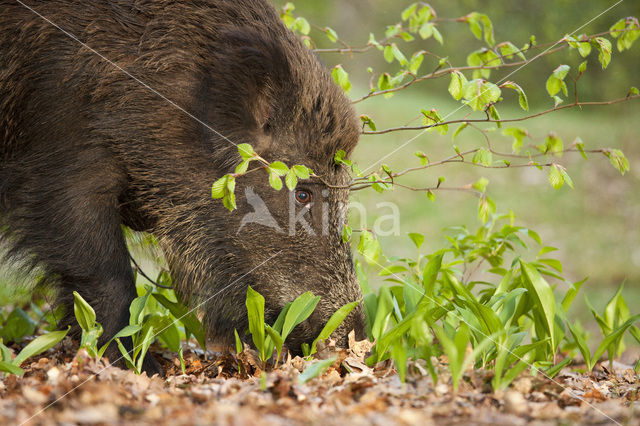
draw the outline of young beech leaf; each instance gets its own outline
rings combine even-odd
[[[334,80],[345,92],[350,92],[352,85],[349,79],[349,75],[344,69],[341,65],[336,65],[333,69],[331,74]]]
[[[237,147],[240,155],[243,160],[246,160],[251,158],[255,156],[255,152],[253,148],[250,144],[241,144]]]

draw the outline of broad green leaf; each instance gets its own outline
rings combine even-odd
[[[423,271],[422,277],[422,281],[423,287],[425,291],[425,295],[430,297],[434,295],[434,289],[438,274],[442,266],[442,262],[444,254],[440,253],[431,258],[426,265]]]
[[[248,315],[249,328],[255,347],[260,351],[262,360],[266,360],[267,356],[265,345],[265,327],[264,316],[265,300],[263,296],[253,290],[251,286],[248,286],[247,291],[246,304]]]
[[[13,365],[20,366],[26,359],[40,354],[46,351],[56,345],[61,341],[62,341],[67,334],[69,330],[68,328],[67,330],[51,332],[47,334],[39,336],[22,349],[20,353],[16,356],[12,362]]]
[[[284,321],[282,329],[282,339],[285,340],[293,329],[309,317],[315,309],[320,299],[320,296],[314,296],[312,292],[305,292],[294,300],[289,308]]]
[[[9,363],[8,362],[0,361],[0,372],[3,372],[19,376],[21,376],[24,374],[24,370],[17,366]]]
[[[130,316],[130,325],[136,325],[142,323],[143,315],[144,310],[147,304],[148,299],[152,292],[150,288],[144,296],[140,296],[133,300],[129,308]]]
[[[356,301],[345,305],[338,309],[330,318],[315,340],[313,341],[310,354],[314,354],[316,351],[318,341],[319,342],[328,339],[331,335],[342,323],[355,307],[362,302]]]
[[[91,306],[80,296],[80,294],[75,291],[73,292],[74,298],[74,313],[78,323],[83,331],[90,331],[95,326],[96,320],[96,316],[95,312]]]
[[[520,259],[520,263],[523,280],[536,304],[539,311],[543,316],[547,327],[547,332],[551,339],[551,346],[555,351],[557,339],[554,323],[555,323],[556,303],[552,288],[542,277],[536,268]]]
[[[152,293],[152,296],[165,308],[169,310],[171,314],[185,326],[186,331],[194,336],[203,350],[206,350],[206,333],[202,324],[198,319],[194,311],[190,310],[185,306],[179,303],[173,302],[168,299],[163,295],[158,293]]]
[[[393,297],[388,287],[382,287],[379,292],[378,299],[378,306],[377,306],[375,319],[372,328],[372,334],[376,340],[381,337],[385,332],[389,322],[393,309]]]
[[[630,318],[604,338],[597,348],[593,355],[592,360],[593,366],[597,362],[607,349],[612,344],[630,327],[636,322],[640,320],[640,313]]]

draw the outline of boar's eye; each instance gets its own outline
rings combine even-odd
[[[296,200],[300,203],[303,204],[307,204],[311,202],[312,196],[311,192],[310,192],[306,190],[296,190],[295,195]]]

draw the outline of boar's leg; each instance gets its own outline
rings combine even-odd
[[[37,264],[42,265],[59,290],[58,302],[65,305],[66,316],[62,325],[72,325],[76,337],[79,333],[73,310],[73,291],[77,291],[95,310],[98,322],[103,326],[104,332],[100,343],[105,342],[129,323],[129,305],[136,296],[133,274],[121,226],[118,197],[127,182],[109,154],[93,149],[78,152],[71,161],[61,153],[51,153],[39,162],[40,167],[22,176],[20,188],[14,188],[12,204],[15,217],[13,232],[19,238],[17,250],[24,249],[33,255]],[[159,367],[150,354],[144,366],[149,374],[159,372]],[[117,346],[114,342],[105,355],[112,361],[121,359]],[[122,342],[131,349],[131,339],[127,338]],[[123,361],[116,365],[124,366]]]

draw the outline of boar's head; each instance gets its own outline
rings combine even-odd
[[[341,235],[346,219],[350,177],[346,168],[335,164],[334,157],[339,149],[349,155],[355,147],[360,133],[359,121],[349,100],[312,53],[292,34],[282,27],[221,29],[210,55],[207,75],[200,76],[197,109],[216,132],[202,129],[207,139],[216,147],[212,166],[218,177],[234,171],[241,159],[234,143],[249,143],[266,160],[308,166],[318,177],[299,181],[295,190],[275,190],[269,185],[268,176],[261,164],[254,162],[248,174],[237,179],[237,211],[226,211],[219,200],[208,199],[172,221],[161,236],[180,293],[194,305],[206,301],[202,306],[210,333],[215,339],[230,343],[234,328],[240,332],[248,326],[245,302],[247,286],[251,286],[266,298],[266,321],[272,325],[284,305],[308,290],[321,298],[315,311],[308,320],[296,327],[287,341],[287,346],[297,353],[302,342],[311,342],[336,310],[347,303],[361,299],[362,295],[354,270],[349,244],[342,241]],[[364,337],[364,313],[360,304],[333,335],[344,345],[348,332],[355,329],[357,337]],[[190,235],[174,232],[177,220],[188,227]]]

